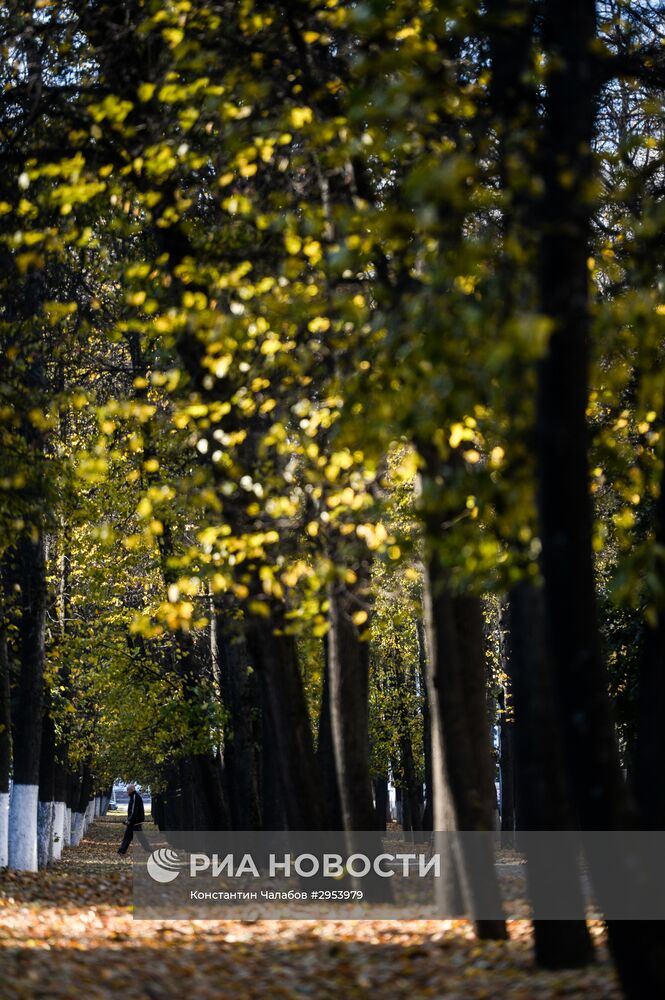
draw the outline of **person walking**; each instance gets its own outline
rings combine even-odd
[[[150,850],[148,842],[142,832],[142,825],[145,820],[145,813],[143,801],[141,796],[136,790],[136,785],[132,782],[126,787],[129,794],[127,816],[127,820],[123,822],[126,828],[121,845],[117,853],[124,856],[126,853],[136,833],[141,845],[146,851]]]

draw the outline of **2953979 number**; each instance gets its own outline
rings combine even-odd
[[[339,900],[346,901],[363,899],[363,890],[312,890],[309,897],[314,900],[326,901]]]

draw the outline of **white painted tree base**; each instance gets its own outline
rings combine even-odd
[[[88,804],[84,814],[83,831],[84,835],[93,820],[94,814],[94,800],[91,800]]]
[[[83,833],[83,820],[84,818],[82,813],[74,812],[73,811],[71,820],[70,845],[71,847],[75,847],[79,846]]]
[[[63,847],[70,847],[71,837],[71,822],[72,812],[70,807],[65,806],[63,841]]]
[[[8,862],[10,869],[37,872],[37,829],[38,785],[13,784],[9,814],[9,840]]]
[[[9,817],[9,792],[0,793],[0,867],[6,867],[8,863],[8,839]]]
[[[59,860],[62,855],[64,830],[64,823],[65,803],[61,801],[55,802],[53,832],[53,860]]]
[[[54,801],[38,801],[37,816],[37,857],[39,870],[47,867],[52,863],[53,857],[53,839]]]

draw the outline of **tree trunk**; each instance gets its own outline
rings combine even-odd
[[[72,815],[72,826],[70,842],[70,846],[78,846],[84,834],[86,817],[93,781],[91,772],[88,765],[83,765],[78,797],[75,803],[76,808]]]
[[[427,658],[424,622],[419,618],[416,623],[418,639],[420,681],[422,693],[423,715],[423,737],[425,776],[425,801],[422,822],[422,830],[427,831],[433,830],[433,787],[432,764],[432,741],[431,718],[427,677]]]
[[[200,802],[199,813],[200,817],[198,829],[212,831],[229,829],[229,818],[225,802],[219,758],[209,753],[194,754],[191,760],[192,776]]]
[[[285,814],[278,746],[274,731],[272,717],[268,705],[267,692],[262,684],[261,690],[262,718],[260,774],[261,828],[265,831],[281,831],[288,828]]]
[[[215,758],[211,747],[210,752],[189,754],[186,750],[180,761],[183,802],[187,803],[184,814],[185,830],[225,830],[229,828],[229,813],[225,799],[220,762]],[[200,680],[204,673],[204,668],[198,657],[190,634],[178,631],[174,637],[176,652],[176,666],[182,681],[183,698],[192,708],[192,716],[196,721],[192,726],[191,737],[200,738],[200,727],[205,726],[207,720],[199,714],[200,698]]]
[[[36,540],[25,535],[20,538],[14,550],[15,579],[20,589],[19,602],[20,613],[16,645],[16,656],[19,668],[18,688],[13,719],[14,776],[9,817],[9,868],[37,871],[37,822],[39,769],[42,725],[46,590],[44,539],[40,533]]]
[[[153,821],[159,831],[163,831],[165,828],[164,814],[163,797],[162,793],[154,793],[152,797],[151,810]]]
[[[665,610],[661,606],[658,610],[655,626],[647,624],[640,665],[638,700],[638,717],[634,763],[634,780],[642,829],[649,830],[665,830],[665,789],[662,778],[665,761],[665,640]],[[654,519],[653,541],[657,562],[659,581],[665,581],[665,562],[661,553],[665,551],[665,465],[661,476],[660,491],[655,510]]]
[[[0,627],[0,868],[7,866],[8,860],[9,789],[12,750],[11,741],[11,715],[9,661],[4,623]]]
[[[400,751],[403,779],[403,801],[406,805],[404,829],[416,832],[422,830],[421,811],[421,803],[418,791],[418,786],[410,734],[402,733],[400,740]]]
[[[82,768],[79,768],[77,772],[71,774],[70,793],[70,806],[71,810],[69,846],[75,846],[75,842],[77,833],[77,826],[78,806],[80,794],[80,788],[82,780]]]
[[[275,635],[275,623],[272,618],[256,618],[250,620],[247,635],[249,649],[263,689],[264,702],[277,752],[277,763],[284,810],[289,828],[293,830],[319,830],[324,828],[324,816],[323,799],[314,750],[311,728],[298,663],[294,638],[285,634]]]
[[[217,762],[208,754],[183,754],[178,761],[178,771],[181,806],[180,825],[174,828],[185,830],[207,830],[226,829],[226,815],[225,810],[218,812],[216,806],[221,800],[221,776],[217,768]]]
[[[593,830],[625,830],[634,827],[636,818],[621,771],[598,629],[592,543],[592,514],[589,488],[587,419],[590,321],[588,299],[588,258],[591,208],[589,194],[594,176],[592,150],[597,91],[593,45],[596,34],[596,6],[593,0],[547,0],[544,7],[544,40],[551,59],[539,155],[543,186],[539,257],[540,311],[553,323],[547,351],[539,367],[536,430],[538,467],[538,503],[548,634],[558,682],[569,779],[582,828]],[[628,921],[608,922],[610,944],[624,989],[629,997],[663,994],[665,981],[661,925]],[[617,857],[626,885],[635,859]]]
[[[425,606],[428,637],[428,679],[432,729],[432,756],[434,787],[434,829],[444,831],[493,831],[492,765],[486,695],[486,677],[480,601],[476,598],[450,595],[445,574],[436,554],[430,553],[425,578]],[[467,842],[459,842],[458,875],[463,897],[471,914],[477,913],[480,900],[491,900],[492,910],[500,911],[500,896],[489,842],[472,861],[462,845]],[[481,938],[506,938],[505,921],[476,919],[476,931]],[[448,899],[445,906],[455,906],[455,899]],[[448,887],[455,896],[456,885]]]
[[[54,856],[54,838],[55,784],[55,727],[47,705],[44,711],[42,726],[42,736],[40,754],[37,833],[38,839],[38,867],[42,869],[48,867],[52,863]]]
[[[184,829],[183,806],[182,792],[179,767],[177,761],[172,761],[165,767],[165,781],[166,787],[161,799],[162,825],[161,829],[168,831],[178,831]]]
[[[544,642],[544,627],[542,593],[531,582],[525,581],[516,586],[510,594],[508,656],[515,710],[515,760],[519,793],[518,829],[526,831],[572,830],[575,824],[568,795],[562,744],[560,736],[556,686]],[[593,961],[593,946],[585,920],[536,920],[534,928],[536,962],[542,967],[551,969],[581,967]],[[541,892],[551,899],[556,894],[547,879],[547,867],[534,858],[535,865],[528,871],[530,893],[536,915]],[[580,914],[584,912],[577,858],[572,850],[567,861],[567,885],[561,887],[565,898],[572,899],[578,894]],[[559,858],[557,878],[561,878],[563,859]],[[567,849],[563,840],[560,850]]]
[[[249,669],[249,655],[244,641],[227,637],[225,632],[223,616],[217,615],[218,627],[217,631],[220,653],[220,692],[229,720],[223,739],[223,754],[232,830],[256,830],[260,828],[261,818],[256,755],[256,734],[258,717],[260,709],[256,677]]]
[[[501,690],[499,697],[500,722],[499,726],[500,734],[500,753],[499,758],[501,799],[500,804],[501,832],[513,832],[515,828],[515,779],[513,743],[514,727],[513,720],[507,718],[507,708],[505,691]]]
[[[589,51],[595,28],[595,6],[592,0],[569,0],[563,3],[546,3],[549,47],[557,53],[563,65],[551,72],[541,156],[545,185],[540,256],[540,295],[543,312],[554,324],[547,351],[539,367],[537,409],[538,497],[547,623],[562,705],[569,767],[583,823],[593,829],[625,829],[629,814],[628,800],[622,776],[607,693],[607,678],[602,658],[598,628],[591,533],[592,518],[587,457],[588,346],[589,334],[587,257],[590,229],[590,208],[584,189],[591,177],[590,152],[596,98],[590,76]],[[560,179],[566,171],[571,171],[572,185]]]
[[[66,789],[66,769],[62,759],[58,759],[58,750],[56,745],[56,758],[54,764],[54,803],[53,826],[53,861],[60,860],[65,845],[64,836],[65,831]]]
[[[341,803],[335,763],[335,754],[333,742],[331,712],[330,681],[329,644],[327,636],[324,640],[324,666],[318,730],[317,755],[322,783],[327,827],[331,830],[342,830],[343,826]]]
[[[72,813],[73,811],[73,797],[74,779],[69,765],[66,769],[65,792],[65,815],[63,841],[63,848],[71,846]]]
[[[389,803],[388,780],[385,776],[374,776],[373,781],[375,804],[376,827],[380,832],[385,832],[387,827],[388,809]]]
[[[63,848],[70,844],[71,816],[67,801],[68,797],[69,774],[67,763],[69,754],[67,744],[56,737],[54,748],[54,819],[53,854],[54,860],[58,860],[62,855]],[[64,640],[67,634],[70,615],[70,575],[71,569],[69,551],[70,540],[66,526],[62,523],[58,537],[56,603],[55,611],[58,619],[61,639]],[[59,676],[60,688],[65,697],[72,695],[69,664],[66,658]],[[61,438],[64,444],[67,440],[67,420],[61,416]],[[64,377],[59,386],[60,391],[64,389]]]
[[[331,718],[333,741],[344,828],[348,831],[373,830],[376,826],[376,818],[373,804],[369,763],[368,708],[369,686],[369,644],[361,640],[352,616],[358,608],[357,598],[341,585],[334,585],[329,594],[330,610],[329,653]]]

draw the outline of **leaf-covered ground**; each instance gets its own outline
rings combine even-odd
[[[127,998],[200,1000],[225,997],[241,1000],[260,998],[309,998],[339,1000],[377,996],[392,998],[502,998],[526,1000],[555,997],[613,1000],[621,997],[597,928],[598,963],[584,972],[545,973],[534,970],[527,922],[510,923],[511,939],[508,943],[477,943],[465,922],[439,921],[379,922],[281,922],[133,921],[131,913],[131,863],[115,854],[122,834],[119,816],[96,821],[80,848],[66,851],[63,860],[48,871],[35,874],[0,871],[0,997],[4,1000],[19,998],[108,998],[122,994]]]

